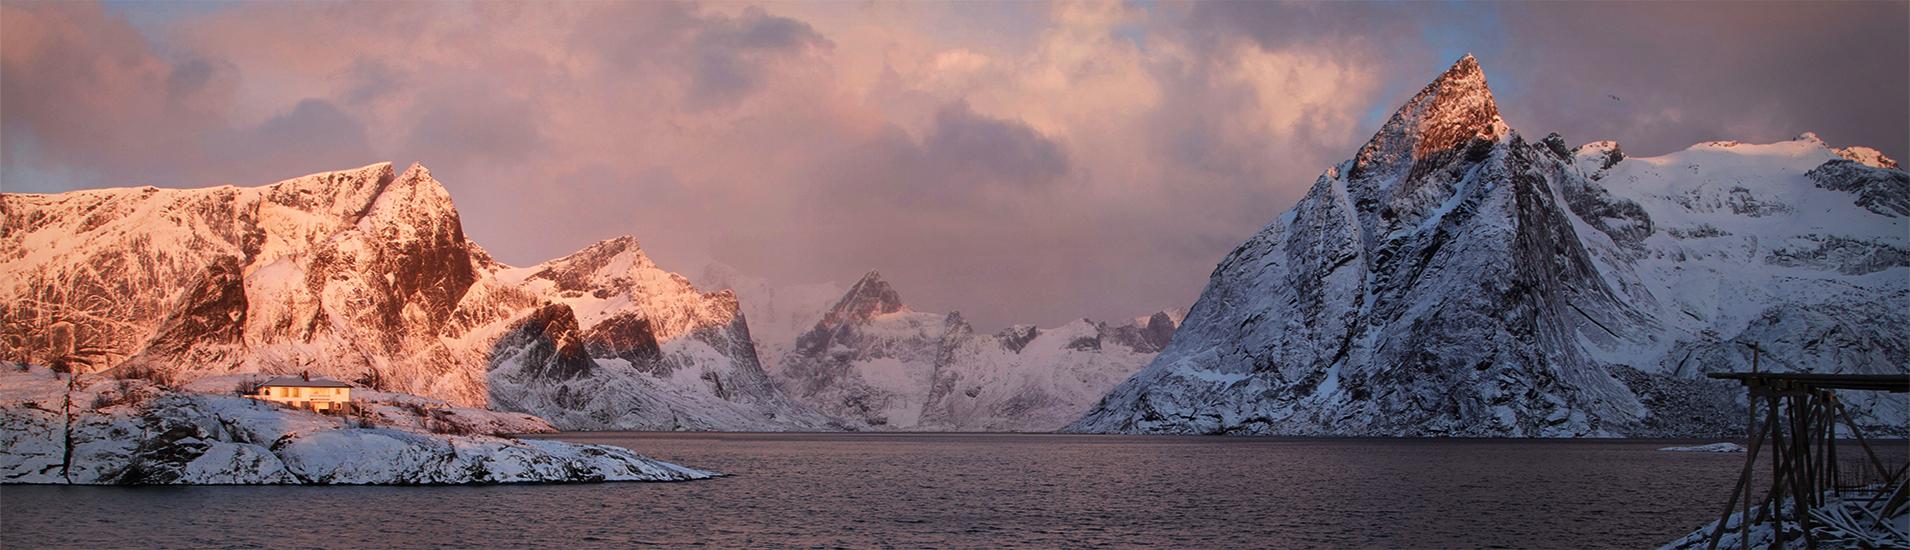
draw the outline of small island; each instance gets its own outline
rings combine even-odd
[[[352,392],[353,399],[329,404],[324,414],[310,406],[269,401],[243,378],[202,380],[176,390],[140,379],[82,375],[75,381],[43,367],[0,363],[0,484],[168,485],[213,484],[385,484],[416,485],[633,481],[680,481],[711,478],[719,474],[655,460],[619,447],[512,438],[508,434],[553,431],[547,422],[530,415],[457,407],[417,396],[362,390]]]

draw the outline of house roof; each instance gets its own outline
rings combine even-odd
[[[280,376],[263,383],[261,387],[273,386],[282,387],[323,387],[350,388],[350,385],[333,379],[318,377],[312,378],[308,380],[297,376]]]

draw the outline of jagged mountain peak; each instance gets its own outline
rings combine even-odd
[[[283,180],[263,188],[266,200],[271,203],[309,212],[323,214],[349,224],[361,216],[396,179],[397,175],[391,162],[380,162],[353,169],[321,172]]]
[[[1406,164],[1437,152],[1453,149],[1474,138],[1494,139],[1507,133],[1484,73],[1476,58],[1468,53],[1401,106],[1361,150],[1356,159],[1356,172],[1370,172],[1379,167]]]
[[[323,171],[285,180],[286,182],[308,180],[316,180],[328,182],[334,182],[341,176],[346,177],[390,181],[398,174],[392,161],[382,161],[350,169]]]
[[[420,163],[414,163],[402,173],[392,177],[390,162],[374,166],[380,173],[381,180],[385,182],[378,191],[371,206],[373,210],[417,211],[456,218],[457,214],[448,189],[431,175],[430,171]]]
[[[584,248],[579,254],[589,252],[612,255],[619,254],[629,251],[641,252],[640,243],[631,235],[625,234],[601,240]]]
[[[1874,148],[1860,146],[1853,146],[1839,149],[1833,149],[1834,153],[1843,158],[1874,168],[1895,170],[1900,169],[1899,162]]]
[[[596,242],[569,255],[541,264],[535,276],[556,281],[561,289],[580,290],[591,285],[598,276],[613,276],[634,270],[655,267],[652,261],[644,254],[635,238],[627,234]]]
[[[420,162],[413,162],[402,175],[406,178],[432,179],[430,170]],[[389,161],[382,163],[387,171],[394,164]]]
[[[398,178],[393,162],[385,161],[350,169],[319,172],[283,180],[271,185],[272,189],[303,193],[309,195],[347,196],[352,195],[363,195],[370,199]]]
[[[1587,143],[1573,149],[1572,161],[1589,179],[1599,180],[1613,167],[1624,160],[1626,156],[1618,143],[1614,141],[1605,140]]]
[[[563,269],[581,269],[581,271],[597,271],[618,258],[627,254],[635,254],[640,258],[647,258],[643,248],[629,235],[621,235],[596,243],[591,243],[570,254],[549,262],[543,262],[550,267],[563,267]]]
[[[825,315],[821,323],[828,325],[835,325],[847,322],[869,319],[879,315],[901,312],[907,309],[899,295],[888,282],[882,279],[879,271],[871,270],[855,283],[833,307]]]

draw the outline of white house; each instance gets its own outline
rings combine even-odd
[[[260,385],[257,393],[252,396],[260,399],[318,411],[335,411],[343,408],[351,401],[349,384],[326,378],[313,378],[305,375],[276,377]]]

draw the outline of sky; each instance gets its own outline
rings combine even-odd
[[[1632,155],[1663,154],[1706,140],[1782,141],[1812,130],[1834,146],[1866,145],[1910,159],[1910,9],[1908,2],[1127,3],[593,2],[20,2],[0,1],[0,192],[54,192],[93,187],[251,185],[383,161],[425,164],[451,192],[469,236],[506,264],[531,265],[618,235],[632,234],[663,267],[695,277],[712,260],[780,284],[851,281],[879,269],[916,311],[959,311],[979,328],[1127,317],[1193,304],[1216,261],[1289,207],[1324,169],[1351,156],[1397,106],[1466,52],[1478,56],[1506,121],[1531,138],[1558,131],[1572,144],[1611,139]]]

